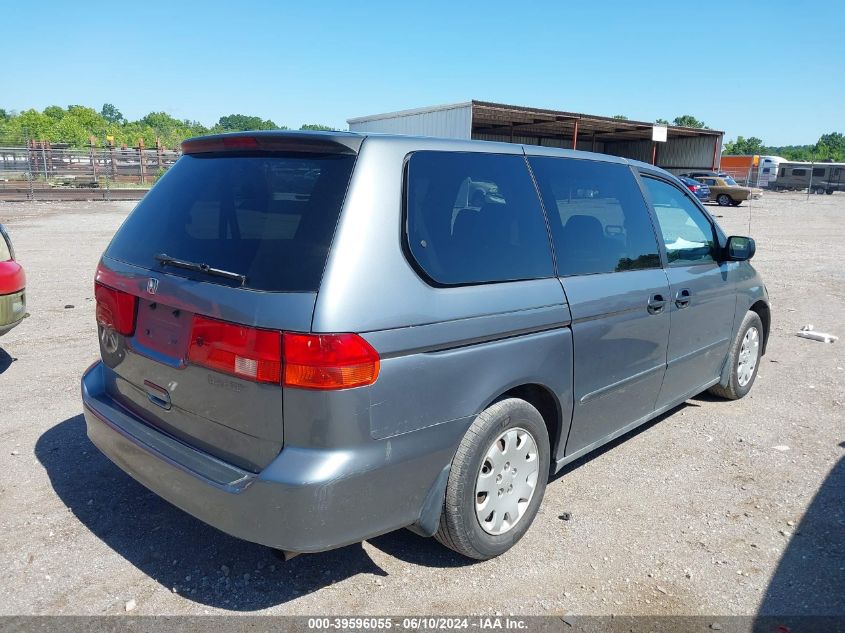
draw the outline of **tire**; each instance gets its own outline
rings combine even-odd
[[[709,389],[710,393],[727,399],[734,400],[744,397],[751,389],[758,373],[765,333],[760,317],[754,311],[748,311],[741,324],[736,337],[731,346],[727,361],[730,366],[730,374],[727,386],[715,385]],[[747,363],[749,357],[745,354],[744,343],[749,346],[755,356],[749,375]],[[752,331],[756,329],[756,336]]]
[[[834,191],[833,189],[827,189],[826,191],[825,189],[825,194],[828,195],[832,195]]]
[[[719,194],[717,197],[717,201],[720,206],[730,206],[733,202],[730,196],[726,194]]]
[[[736,207],[741,205],[741,201],[733,201],[732,200],[731,205]]]
[[[544,494],[550,470],[550,448],[547,429],[542,417],[535,407],[522,399],[508,398],[495,402],[479,414],[461,441],[451,466],[439,528],[435,536],[440,543],[469,558],[484,560],[498,556],[516,544],[529,528],[536,515]],[[495,495],[480,492],[485,486],[492,486]],[[528,497],[522,507],[517,497],[520,492]],[[502,451],[500,442],[503,435],[506,448]],[[518,514],[517,518],[509,517],[510,509]],[[533,458],[528,435],[534,444]],[[525,470],[517,466],[528,463]],[[520,460],[511,464],[513,458]]]

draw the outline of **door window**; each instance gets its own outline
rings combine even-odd
[[[659,252],[654,230],[642,193],[631,171],[626,165],[596,161],[548,157],[530,157],[529,161],[540,189],[553,235],[559,275],[566,276],[656,268],[660,266]]]
[[[669,266],[683,266],[714,262],[716,246],[713,227],[702,211],[678,188],[664,181],[646,177],[643,180],[649,193],[656,214],[667,253]]]
[[[445,285],[455,285],[543,278],[555,276],[550,245],[541,205],[523,156],[473,153],[421,151],[413,153],[408,161],[406,202],[407,222],[407,245],[417,265],[434,282]]]

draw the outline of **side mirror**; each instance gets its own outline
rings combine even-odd
[[[746,261],[751,259],[754,255],[756,251],[756,244],[754,239],[750,237],[740,236],[730,236],[727,241],[725,252],[727,261]]]

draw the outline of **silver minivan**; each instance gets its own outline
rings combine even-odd
[[[475,559],[499,556],[522,537],[537,513],[549,476],[577,458],[706,390],[734,400],[751,390],[770,331],[770,311],[766,288],[749,262],[756,246],[750,237],[728,237],[679,180],[657,167],[605,155],[502,143],[346,133],[261,132],[201,137],[184,142],[183,155],[130,214],[106,250],[96,271],[95,294],[101,357],[82,377],[82,395],[89,439],[116,464],[159,496],[226,533],[291,553],[323,551],[405,527]]]

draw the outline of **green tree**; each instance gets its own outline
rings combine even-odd
[[[63,108],[59,106],[54,105],[46,107],[43,111],[43,114],[47,116],[56,121],[59,121],[65,116],[66,112]]]
[[[237,114],[230,115],[221,117],[214,129],[217,131],[235,131],[258,130],[287,129],[276,125],[272,120],[262,120],[260,117]]]
[[[816,144],[815,148],[815,152],[819,160],[828,160],[836,162],[840,162],[845,160],[845,136],[837,132],[822,135]]]
[[[325,125],[321,124],[303,124],[299,129],[303,131],[335,131],[336,129],[330,126]]]
[[[699,121],[698,119],[691,115],[682,115],[675,118],[673,122],[675,126],[694,128],[700,129],[704,129],[707,127],[703,121]]]
[[[30,109],[21,113],[13,119],[13,131],[22,139],[27,138],[37,140],[49,140],[50,134],[54,121],[48,116],[34,109]]]
[[[762,140],[756,137],[745,138],[740,135],[733,141],[728,141],[724,147],[724,153],[730,155],[745,155],[766,154],[766,149]]]
[[[613,115],[612,119],[623,120],[628,120],[628,118],[626,115],[616,114],[618,115]]]
[[[105,103],[102,107],[100,114],[102,118],[106,120],[109,123],[114,123],[121,124],[126,121],[122,113],[113,104]]]
[[[10,117],[11,119],[11,115],[5,109],[1,108],[0,109],[0,120],[5,121],[9,120]]]
[[[92,108],[79,105],[72,105],[68,107],[65,118],[70,117],[77,122],[84,128],[93,133],[104,128],[104,121],[100,114]]]
[[[655,120],[655,124],[660,125],[668,126],[671,123],[667,120],[662,118],[659,118]]]

